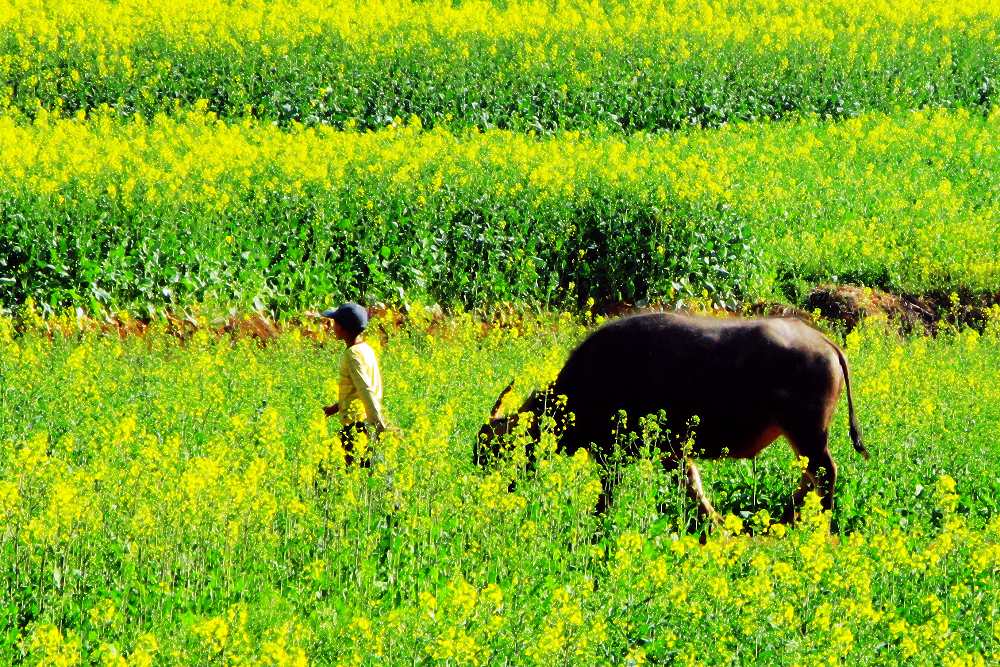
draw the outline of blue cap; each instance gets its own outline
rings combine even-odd
[[[350,302],[342,305],[335,309],[329,309],[321,313],[322,316],[330,318],[337,322],[346,329],[354,333],[359,333],[365,329],[368,323],[368,315],[365,308],[356,303]]]

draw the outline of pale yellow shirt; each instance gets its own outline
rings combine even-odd
[[[383,389],[380,371],[374,350],[366,341],[346,348],[341,357],[338,404],[342,423],[347,424],[363,421],[379,430],[384,430],[386,426],[382,404]]]

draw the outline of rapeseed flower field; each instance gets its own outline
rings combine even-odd
[[[1000,422],[998,329],[945,331],[935,338],[901,338],[872,320],[846,338],[861,421],[873,458],[865,463],[850,450],[843,413],[835,418],[832,445],[841,469],[835,532],[813,495],[796,527],[774,523],[797,478],[799,461],[778,444],[756,462],[730,461],[705,465],[705,481],[726,523],[701,545],[682,489],[648,459],[627,465],[616,503],[605,518],[592,513],[600,487],[594,465],[585,455],[548,455],[530,475],[512,463],[483,473],[471,463],[472,441],[500,386],[516,375],[520,395],[551,378],[585,328],[574,317],[545,317],[487,330],[468,316],[431,324],[379,325],[372,337],[383,359],[391,418],[402,430],[384,438],[372,469],[345,468],[338,438],[320,411],[337,390],[329,372],[338,345],[316,329],[292,328],[269,346],[197,332],[183,342],[157,328],[125,340],[37,321],[15,334],[11,320],[0,320],[0,504],[0,567],[4,571],[2,661],[29,664],[398,664],[431,660],[445,664],[728,664],[734,662],[985,665],[999,658],[1000,487],[991,471],[1000,464],[994,442]]]
[[[5,201],[3,261],[8,277],[0,286],[3,302],[18,305],[30,297],[49,307],[80,306],[92,311],[125,308],[146,316],[150,307],[212,302],[295,313],[334,293],[365,294],[369,300],[427,299],[469,308],[502,300],[577,307],[592,298],[600,302],[690,299],[704,294],[729,307],[759,299],[795,300],[818,282],[857,282],[906,293],[993,293],[1000,282],[999,114],[984,116],[964,110],[872,114],[833,124],[814,117],[794,123],[734,125],[720,130],[625,136],[568,132],[545,139],[507,131],[461,132],[422,129],[419,120],[373,134],[222,120],[201,106],[180,115],[122,120],[107,110],[73,120],[40,115],[31,125],[0,117],[0,195]]]
[[[0,7],[0,106],[32,118],[42,109],[68,115],[108,103],[121,113],[150,115],[206,99],[210,109],[226,117],[252,116],[280,122],[383,128],[397,116],[418,115],[428,126],[440,124],[530,130],[613,128],[631,132],[771,119],[811,112],[834,118],[923,106],[988,108],[996,103],[1000,11],[992,0],[877,1],[859,5],[849,0],[833,0],[819,5],[801,0],[625,1],[441,0],[403,2],[287,0],[271,2],[97,0],[93,2],[4,0]]]
[[[0,664],[120,667],[174,665],[719,665],[742,664],[984,665],[1000,663],[1000,170],[998,93],[1000,6],[997,2],[798,0],[197,0],[0,1]],[[819,321],[850,359],[854,401],[871,461],[852,452],[843,404],[832,423],[831,447],[840,469],[832,512],[809,494],[798,521],[779,523],[806,462],[780,442],[753,460],[704,461],[701,476],[721,521],[704,526],[676,475],[648,454],[611,462],[620,481],[608,511],[596,514],[602,472],[586,452],[558,453],[555,433],[515,431],[509,453],[485,468],[472,464],[474,442],[501,388],[516,379],[505,413],[555,377],[573,346],[609,313],[652,304],[716,314],[814,308],[809,295],[841,293],[872,300],[874,315]],[[322,410],[337,400],[341,341],[303,313],[350,300],[377,307],[369,336],[385,380],[385,406],[393,429],[353,444],[366,467],[347,465],[339,428]],[[920,322],[909,335],[874,305],[894,303]]]

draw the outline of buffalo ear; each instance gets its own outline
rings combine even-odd
[[[513,378],[504,390],[503,389],[496,401],[491,411],[491,419],[497,419],[499,416],[499,410],[506,395],[512,390],[515,381]]]

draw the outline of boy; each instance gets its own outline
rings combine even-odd
[[[321,315],[332,319],[335,336],[347,346],[340,359],[339,370],[339,394],[337,403],[324,407],[324,412],[328,417],[339,413],[342,425],[341,438],[345,453],[345,459],[348,465],[354,461],[353,452],[359,433],[364,432],[372,436],[382,433],[387,426],[382,407],[383,387],[378,363],[373,349],[362,337],[368,322],[367,310],[355,303],[346,303],[337,308],[324,311]]]

